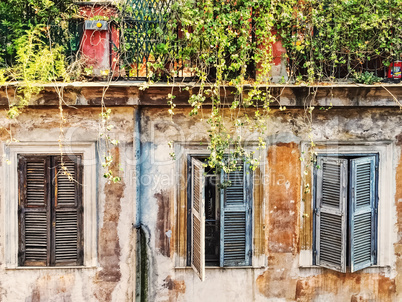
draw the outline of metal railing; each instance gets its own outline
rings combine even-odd
[[[177,55],[169,56],[169,54],[157,50],[165,45],[167,34],[167,23],[171,16],[171,7],[174,0],[128,0],[120,13],[123,16],[120,29],[120,41],[119,46],[112,45],[119,54],[120,74],[122,79],[133,80],[144,80],[153,75],[160,80],[165,80],[169,77],[175,77],[179,79],[194,79],[192,68],[195,64],[191,58],[177,59]],[[315,67],[321,74],[319,79],[338,80],[348,80],[353,78],[354,73],[370,72],[378,77],[387,78],[388,67],[384,65],[386,58],[383,54],[360,59],[351,58],[349,54],[339,55],[336,64],[330,61],[322,61],[314,60]],[[79,57],[80,45],[84,30],[84,19],[74,19],[62,24],[49,24],[49,34],[44,38],[46,43],[62,45],[64,49],[64,53],[70,64]],[[9,29],[0,23],[0,65],[11,66],[15,58],[15,53],[11,48],[6,34]],[[285,62],[288,67],[289,74],[295,78],[299,77],[306,78],[309,72],[303,60],[294,61],[290,59]],[[168,50],[178,55],[182,50],[184,41],[179,24],[172,34],[174,42],[169,42],[174,47]],[[255,77],[256,69],[255,62],[251,62],[247,69],[247,76],[251,78]],[[209,70],[211,80],[213,80],[215,72],[213,66]],[[158,63],[159,71],[152,67],[152,63]],[[230,54],[228,54],[226,62],[230,62]],[[258,44],[252,35],[253,43]]]

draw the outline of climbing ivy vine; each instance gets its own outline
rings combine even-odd
[[[399,59],[402,51],[402,0],[176,0],[164,11],[159,26],[147,30],[155,32],[159,43],[146,55],[150,62],[147,67],[151,70],[147,86],[158,81],[177,83],[180,71],[193,81],[182,88],[190,92],[189,103],[192,107],[190,115],[204,120],[209,126],[209,138],[208,147],[211,153],[209,166],[230,170],[235,167],[235,158],[244,157],[255,168],[259,159],[244,147],[245,133],[258,133],[258,148],[265,148],[264,134],[273,104],[281,110],[286,110],[272,92],[270,86],[272,72],[273,44],[279,40],[287,50],[282,59],[286,64],[287,76],[283,77],[281,84],[329,82],[351,80],[371,84],[379,79],[375,74],[384,75],[384,70],[394,61]],[[40,83],[60,81],[78,80],[85,74],[79,56],[72,57],[65,44],[52,39],[53,25],[68,29],[68,22],[77,16],[77,8],[73,1],[39,0],[10,0],[0,2],[0,85],[12,81],[19,81],[18,90],[19,102],[10,104],[9,118],[15,118],[27,104],[32,95],[40,91]],[[121,67],[126,70],[135,63],[125,54],[133,49],[126,42],[138,40],[123,39],[130,32],[125,25],[126,18],[135,19],[138,15],[131,0],[122,4],[117,2],[119,13],[107,20],[120,29],[122,38],[118,51],[121,61]],[[111,112],[102,106],[101,136],[107,137],[108,122]],[[168,96],[169,114],[173,116],[175,112],[175,96],[173,91]],[[313,107],[306,103],[306,118],[307,128],[311,128]],[[149,12],[155,12],[163,1],[142,0],[154,6]],[[105,154],[105,167],[111,166],[111,158]],[[65,40],[71,39],[67,31],[63,31]],[[229,151],[232,155],[228,161],[224,155]],[[105,177],[115,179],[108,171]]]
[[[282,84],[291,83],[303,83],[307,85],[319,82],[333,82],[337,80],[351,80],[371,84],[382,79],[373,74],[382,74],[391,62],[400,58],[402,29],[402,0],[211,0],[198,1],[192,0],[179,0],[174,2],[165,31],[160,30],[161,42],[156,51],[162,59],[153,64],[155,80],[162,74],[174,81],[180,67],[194,75],[196,85],[187,87],[190,91],[189,103],[193,108],[190,115],[202,115],[209,125],[209,148],[211,152],[208,165],[225,169],[234,165],[225,161],[224,154],[230,150],[236,156],[245,156],[252,163],[257,163],[255,156],[244,148],[244,139],[241,129],[249,129],[255,133],[259,133],[259,147],[264,148],[263,136],[272,104],[278,105],[281,110],[285,110],[271,92],[269,87],[273,55],[273,43],[280,40],[287,51],[282,60],[287,63],[287,77],[283,77]],[[315,108],[306,103],[306,114],[307,128],[311,129],[311,113]],[[170,93],[168,102],[170,114],[174,114],[174,95]],[[233,101],[227,102],[229,92]],[[235,88],[228,92],[229,87]]]

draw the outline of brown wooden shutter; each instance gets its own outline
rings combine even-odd
[[[54,182],[53,180],[54,192],[53,231],[53,244],[52,263],[55,265],[83,265],[83,249],[82,226],[82,168],[80,156],[65,156],[62,162],[60,157],[54,157]]]
[[[50,244],[50,192],[49,188],[50,180],[50,158],[45,156],[26,156],[18,155],[19,198],[19,265],[40,266],[44,266],[49,265],[49,254],[48,252]]]
[[[194,270],[199,276],[202,281],[204,280],[205,276],[205,212],[204,189],[204,170],[202,162],[194,158],[192,160],[192,215],[191,213],[192,221],[191,246],[191,265]]]

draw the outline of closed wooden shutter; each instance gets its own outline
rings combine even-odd
[[[192,212],[191,216],[192,220],[191,245],[191,265],[195,272],[196,272],[202,281],[205,277],[205,211],[204,188],[205,179],[204,178],[204,168],[202,162],[194,158],[192,160]]]
[[[56,265],[82,265],[83,261],[82,238],[82,214],[81,193],[82,187],[81,158],[78,156],[67,156],[63,158],[64,169],[60,157],[55,157],[54,199],[55,197],[54,208],[54,222],[53,235],[54,253],[52,253],[52,262]]]
[[[67,170],[61,169],[61,156],[23,155],[18,155],[19,196],[19,265],[26,266],[83,265],[82,210],[82,169],[80,156],[67,156],[62,159]],[[63,171],[70,174],[70,178]]]
[[[375,166],[376,160],[374,156],[369,156],[351,160],[350,177],[350,216],[349,220],[350,234],[350,248],[351,272],[357,271],[375,264],[376,258],[375,249],[376,251],[376,240],[377,236],[376,227],[376,195],[375,186],[376,175]]]
[[[237,170],[229,173],[221,172],[221,181],[224,185],[221,191],[221,211],[220,266],[244,266],[251,265],[251,213],[252,190],[251,171],[243,161],[237,161]]]
[[[26,156],[18,155],[18,162],[19,194],[19,231],[20,235],[19,240],[19,265],[42,266],[49,265],[50,261],[48,251],[50,244],[50,192],[49,188],[50,178],[50,158],[43,156]]]
[[[327,157],[322,157],[317,160],[320,167],[317,171],[317,196],[315,213],[316,229],[315,227],[316,237],[316,264],[325,267],[342,272],[346,272],[346,246],[347,240],[346,221],[347,195],[348,177],[347,173],[348,169],[348,160],[344,159]]]

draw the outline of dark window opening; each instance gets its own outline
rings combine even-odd
[[[205,178],[206,179],[205,184],[205,262],[206,266],[219,266],[219,255],[220,233],[220,224],[219,199],[219,189],[217,186],[217,184],[219,177],[218,175],[206,175]]]

